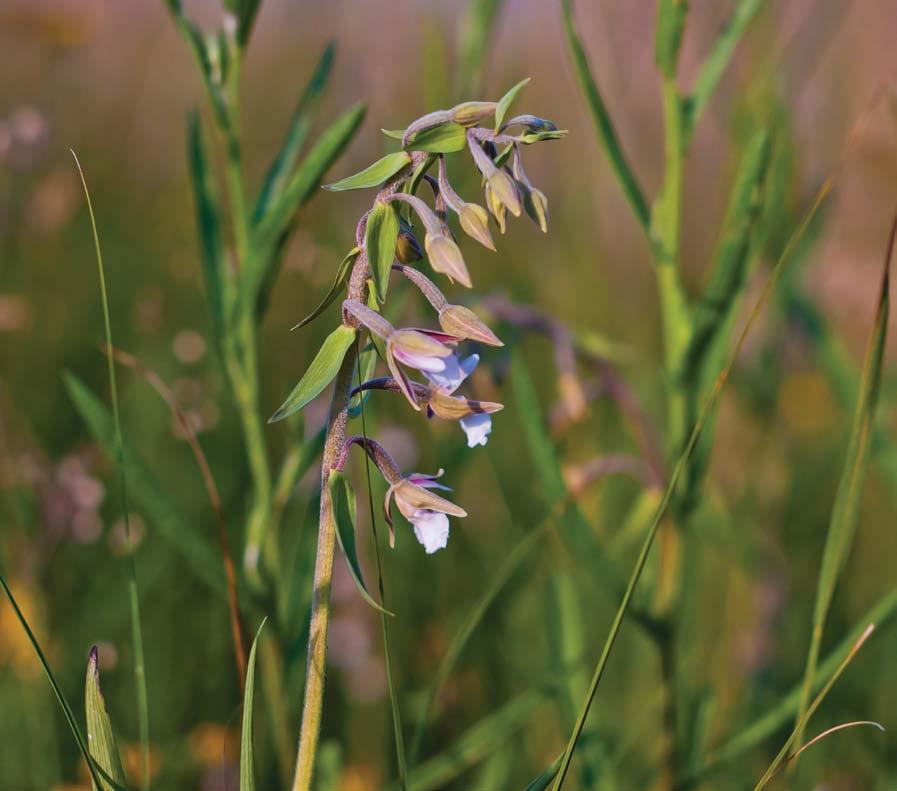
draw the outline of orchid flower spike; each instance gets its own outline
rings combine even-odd
[[[384,505],[387,522],[390,528],[390,544],[394,546],[394,533],[391,509],[393,497],[400,512],[412,525],[415,535],[427,554],[431,554],[446,546],[449,534],[449,525],[448,516],[466,517],[467,513],[457,505],[430,491],[432,489],[449,490],[435,480],[444,473],[441,469],[436,475],[427,475],[414,473],[392,484],[386,494]]]
[[[469,273],[461,253],[448,228],[425,202],[418,197],[405,193],[395,193],[388,199],[402,201],[408,203],[421,220],[425,230],[424,246],[434,271],[444,274],[453,282],[457,280],[460,284],[468,288],[472,286]]]
[[[520,198],[514,181],[504,169],[497,166],[479,143],[475,135],[468,131],[468,146],[471,152],[474,162],[485,179],[491,192],[491,201],[497,201],[506,207],[515,217],[519,217],[521,213],[521,207]]]

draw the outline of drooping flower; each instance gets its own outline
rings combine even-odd
[[[490,156],[486,153],[475,136],[468,132],[468,146],[472,154],[474,162],[485,179],[490,191],[487,195],[487,199],[491,202],[497,201],[508,209],[514,217],[519,217],[521,213],[521,206],[520,199],[514,179],[502,168],[497,166]]]
[[[434,271],[444,274],[453,282],[457,280],[462,285],[469,288],[472,286],[471,279],[462,255],[447,226],[427,204],[416,196],[404,193],[396,193],[388,199],[401,201],[409,204],[422,222],[425,230],[424,246]]]
[[[451,353],[440,361],[443,363],[441,370],[427,370],[421,369],[428,381],[444,393],[449,394],[453,393],[474,370],[480,359],[476,353],[461,360],[455,353]]]
[[[512,170],[518,186],[519,191],[522,195],[524,208],[529,217],[539,226],[543,233],[547,233],[548,227],[548,204],[546,195],[531,183],[524,170],[519,146],[515,144],[512,156]]]
[[[474,203],[465,202],[455,191],[449,182],[447,176],[444,156],[440,156],[439,160],[438,183],[440,194],[447,205],[458,215],[461,226],[465,233],[475,239],[489,249],[495,251],[495,246],[488,228],[488,214],[485,209]]]
[[[386,494],[384,505],[386,517],[391,533],[391,542],[394,541],[391,508],[393,498],[402,515],[412,524],[415,535],[427,554],[431,554],[446,546],[449,534],[449,515],[461,518],[468,516],[465,510],[433,492],[429,489],[449,489],[435,480],[444,473],[441,469],[436,475],[412,474],[391,485]]]
[[[422,372],[427,378],[434,377],[453,380],[458,376],[458,367],[457,358],[445,341],[452,342],[456,340],[447,335],[412,329],[394,330],[387,340],[386,349],[387,366],[409,402],[417,410],[421,409],[414,396],[412,383],[398,363]],[[463,375],[457,382],[463,381]]]

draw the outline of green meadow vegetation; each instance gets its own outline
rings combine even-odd
[[[176,61],[159,67],[187,97],[187,113],[154,115],[142,151],[88,117],[102,89],[82,94],[75,124],[92,130],[65,140],[33,106],[19,106],[0,119],[0,328],[5,333],[0,380],[0,790],[568,791],[897,787],[895,507],[897,503],[896,381],[888,366],[897,104],[887,84],[852,102],[827,83],[815,98],[812,141],[835,116],[842,129],[820,165],[783,63],[803,47],[809,67],[794,70],[809,82],[837,28],[806,11],[792,34],[774,2],[645,2],[626,42],[645,57],[613,72],[589,29],[603,12],[576,0],[544,4],[468,0],[450,37],[437,22],[395,22],[361,9],[370,55],[306,27],[296,33],[296,62],[253,61],[294,34],[265,24],[277,0],[164,1],[154,10]],[[0,35],[44,36],[53,52],[89,51],[93,19],[63,4],[56,15],[38,8],[0,16]],[[849,210],[870,127],[878,132],[877,213]],[[553,23],[536,51],[514,53],[507,29]],[[114,145],[142,160],[145,193],[118,167]],[[640,134],[625,112],[647,106],[657,129]],[[174,151],[147,142],[153,133],[183,141]]]

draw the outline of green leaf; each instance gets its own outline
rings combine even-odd
[[[546,791],[559,770],[563,756],[563,754],[559,754],[555,760],[542,772],[536,777],[526,786],[525,791]]]
[[[368,216],[365,232],[364,248],[368,257],[368,262],[377,298],[380,303],[385,302],[391,269],[395,256],[395,251],[399,230],[399,216],[396,206],[390,201],[378,201]]]
[[[686,140],[690,137],[704,109],[711,98],[730,61],[737,45],[750,24],[764,5],[765,0],[739,0],[735,5],[731,16],[717,37],[710,52],[701,66],[690,95],[686,101],[686,109],[684,121],[684,132]]]
[[[771,150],[770,133],[766,130],[759,130],[750,142],[742,159],[734,185],[716,252],[712,273],[694,313],[693,328],[682,366],[684,380],[691,383],[698,375],[707,351],[724,328],[745,282],[750,256],[753,231],[762,209],[762,189]]]
[[[427,128],[412,134],[404,148],[408,150],[417,150],[432,153],[452,153],[462,150],[466,145],[466,128],[459,124],[451,122]]]
[[[879,396],[884,353],[886,343],[890,302],[890,265],[897,235],[897,218],[894,219],[884,263],[878,302],[871,335],[867,345],[860,384],[844,466],[836,493],[821,564],[814,608],[811,641],[805,669],[802,698],[798,713],[797,743],[802,742],[803,728],[801,719],[807,711],[823,635],[829,610],[840,575],[851,549],[855,533],[861,493],[870,454],[876,408]]]
[[[658,18],[655,43],[655,61],[661,72],[668,79],[674,79],[683,36],[688,7],[686,0],[660,0],[658,11]]]
[[[299,411],[324,390],[336,376],[346,352],[356,337],[355,329],[340,324],[326,339],[305,374],[284,402],[269,420],[269,423],[277,422]]]
[[[247,664],[244,696],[241,741],[240,770],[240,791],[255,791],[253,728],[253,710],[256,657],[258,641],[267,619],[264,619],[260,625],[252,644]]]
[[[562,8],[566,37],[580,86],[584,94],[595,125],[599,140],[624,193],[638,221],[646,232],[650,232],[650,210],[633,171],[626,158],[598,85],[592,75],[584,47],[575,29],[572,14],[571,0],[562,0]]]
[[[203,137],[198,113],[194,111],[188,115],[188,154],[195,207],[207,301],[211,315],[213,331],[216,341],[219,345],[224,338],[226,321],[225,310],[225,286],[226,280],[219,208],[208,166],[208,157]]]
[[[387,137],[391,139],[399,140],[403,140],[405,129],[393,130],[389,130],[381,128],[381,132]]]
[[[495,128],[496,134],[500,130],[508,110],[520,91],[524,87],[530,82],[531,78],[527,77],[519,82],[508,91],[499,101],[495,113]]]
[[[97,648],[93,647],[88,662],[85,687],[85,704],[88,746],[90,753],[99,769],[120,787],[127,783],[100,685]],[[113,791],[115,786],[103,781],[101,791]]]
[[[307,325],[322,314],[336,298],[343,288],[349,276],[352,267],[361,249],[356,247],[346,255],[339,265],[334,282],[329,291],[314,310],[305,318],[293,327],[292,330],[298,329]]]
[[[253,303],[265,283],[272,283],[280,257],[276,254],[289,234],[295,213],[314,193],[325,172],[340,155],[359,127],[365,113],[365,105],[357,104],[344,114],[323,133],[296,170],[280,197],[273,202],[268,212],[260,220],[255,232],[254,246],[255,252],[246,268],[243,295],[249,305]]]
[[[534,711],[553,690],[545,683],[515,696],[501,708],[483,718],[469,729],[453,744],[437,755],[426,760],[410,771],[407,784],[407,791],[436,791],[447,787],[454,779],[488,755],[523,727]],[[390,786],[388,791],[397,791],[397,786]]]
[[[253,224],[257,225],[266,214],[271,204],[281,196],[290,172],[293,168],[311,127],[314,111],[318,106],[331,72],[336,50],[335,42],[331,41],[326,46],[299,100],[288,127],[286,135],[280,150],[268,170],[253,211]]]
[[[245,48],[247,44],[252,31],[261,0],[226,0],[225,5],[228,10],[236,16],[237,20],[237,40],[241,48]]]
[[[328,484],[336,528],[336,536],[347,562],[350,573],[363,599],[373,608],[388,615],[394,614],[380,605],[371,595],[366,587],[356,553],[355,538],[356,504],[354,493],[347,479],[339,471],[333,470],[329,473]]]
[[[367,188],[381,185],[410,163],[411,157],[405,150],[388,154],[358,173],[330,184],[324,185],[324,189],[331,191],[341,191]]]
[[[124,439],[122,453],[131,498],[150,523],[155,526],[158,535],[183,556],[198,578],[222,596],[226,595],[225,577],[220,556],[204,537],[198,533],[186,522],[149,466]],[[109,409],[73,374],[64,374],[64,383],[72,401],[91,433],[110,455],[114,456],[116,448],[114,422]]]

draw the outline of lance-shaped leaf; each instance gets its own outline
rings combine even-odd
[[[382,128],[381,129],[382,134],[390,139],[401,140],[403,139],[405,133],[405,129],[394,130],[390,130]]]
[[[315,309],[308,316],[290,329],[295,330],[307,325],[322,314],[337,297],[347,282],[352,267],[361,249],[356,247],[346,255],[339,265],[333,284],[328,292]]]
[[[364,600],[376,610],[389,615],[394,615],[381,606],[371,595],[367,589],[356,553],[355,537],[356,504],[355,495],[347,479],[338,470],[332,470],[329,475],[328,485],[336,528],[336,536],[347,562],[350,574]]]
[[[194,573],[213,590],[226,596],[226,583],[220,555],[201,533],[197,532],[183,516],[150,466],[123,437],[122,454],[127,475],[129,493],[150,524],[154,525],[158,536],[167,542],[183,556]],[[71,401],[93,436],[112,457],[117,452],[113,417],[108,407],[91,392],[82,381],[69,373],[63,379]]]
[[[500,130],[507,112],[520,91],[529,83],[531,78],[527,77],[519,82],[508,91],[499,101],[495,113],[495,132]]]
[[[264,284],[273,280],[279,258],[276,254],[290,230],[295,211],[309,199],[326,171],[340,154],[358,129],[365,113],[365,105],[357,104],[338,119],[323,133],[304,159],[288,183],[279,199],[274,202],[255,230],[255,253],[247,263],[244,279],[244,297],[250,305]]]
[[[381,303],[385,302],[391,269],[395,256],[396,244],[399,232],[399,216],[396,207],[390,202],[378,201],[368,216],[365,232],[365,250],[368,257],[369,266],[377,298]]]
[[[762,209],[762,188],[771,150],[770,134],[766,129],[755,134],[744,155],[737,175],[716,253],[713,271],[695,311],[692,333],[684,356],[683,377],[688,382],[696,377],[707,352],[717,337],[728,325],[727,320],[743,287],[750,258],[753,231]]]
[[[466,144],[466,128],[458,123],[451,122],[423,129],[410,135],[404,147],[408,150],[416,150],[434,153],[452,153],[462,150]]]
[[[227,9],[236,17],[237,25],[237,30],[236,32],[237,40],[241,48],[245,48],[250,36],[261,1],[262,0],[226,0],[225,5]]]
[[[388,154],[358,173],[330,184],[324,185],[324,189],[331,191],[341,191],[368,188],[378,186],[388,180],[411,162],[411,156],[406,150]]]
[[[241,741],[240,770],[240,791],[255,791],[254,762],[254,748],[253,739],[254,735],[253,716],[254,686],[257,646],[261,632],[265,625],[267,618],[260,625],[252,644],[248,660],[244,693]]]
[[[90,652],[85,683],[85,705],[88,745],[88,749],[93,760],[104,776],[101,781],[102,788],[94,791],[115,791],[116,787],[123,787],[126,783],[126,779],[102,692],[100,686],[97,648],[93,647]]]
[[[311,128],[314,112],[318,105],[331,72],[336,49],[335,43],[331,41],[325,48],[298,102],[280,150],[268,170],[253,211],[253,223],[257,224],[266,214],[271,204],[280,197],[305,141]]]
[[[574,26],[571,4],[572,0],[562,0],[562,8],[565,33],[581,89],[585,95],[601,144],[625,195],[643,229],[648,232],[650,224],[650,213],[647,202],[639,185],[636,176],[627,159],[598,85],[592,74],[584,47]]]
[[[897,218],[895,218],[889,239],[873,328],[867,346],[845,463],[836,493],[821,564],[813,616],[812,637],[805,670],[801,703],[798,713],[798,724],[807,710],[828,613],[839,577],[850,552],[855,532],[861,492],[870,453],[876,408],[880,389],[883,359],[887,333],[890,299],[889,295],[890,261],[897,236]],[[803,726],[798,726],[796,742],[802,742]]]
[[[199,237],[201,257],[206,293],[215,339],[219,344],[224,336],[225,318],[225,283],[226,274],[223,267],[223,249],[219,208],[208,166],[208,158],[198,115],[194,110],[188,117],[188,153]]]
[[[304,375],[281,406],[269,419],[269,424],[282,420],[300,410],[325,389],[336,376],[347,350],[355,340],[356,332],[353,328],[341,324],[326,339]]]

